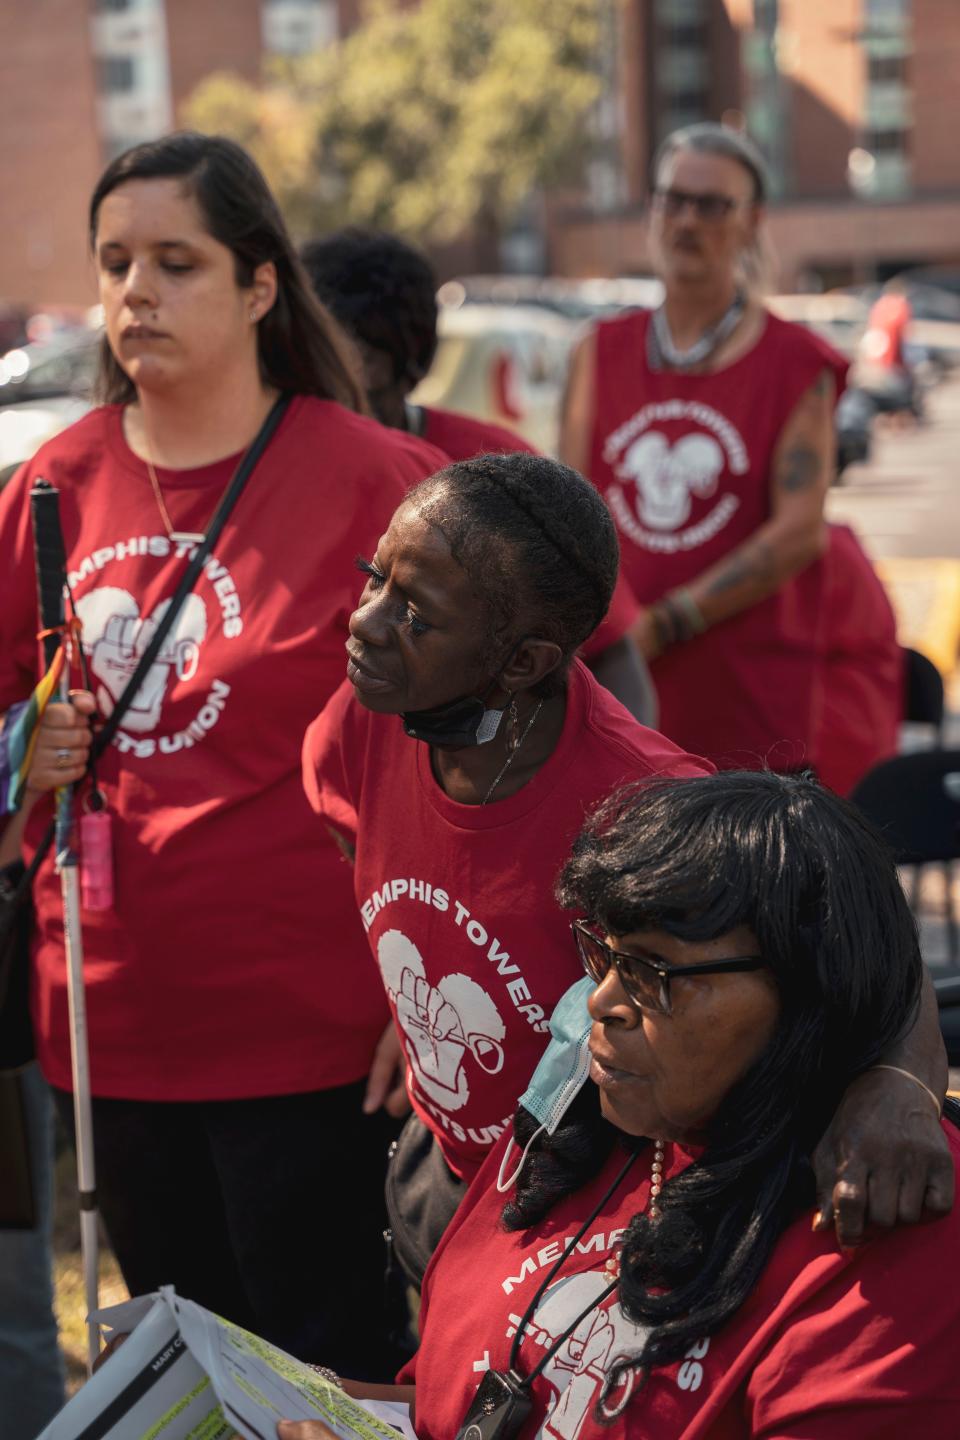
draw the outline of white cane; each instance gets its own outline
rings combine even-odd
[[[61,881],[66,959],[82,1258],[87,1315],[99,1309],[97,1203],[96,1199],[92,1113],[80,905],[78,858],[73,843],[73,787],[66,786],[57,791],[56,866]],[[64,600],[66,565],[59,513],[59,492],[44,480],[37,480],[30,495],[35,545],[40,616],[43,630],[55,632],[44,639],[47,665],[56,649],[66,613]],[[100,1351],[100,1326],[88,1320],[88,1370]],[[60,699],[69,703],[70,659],[68,650],[60,684]]]

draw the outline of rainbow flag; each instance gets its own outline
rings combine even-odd
[[[9,814],[19,810],[22,803],[27,777],[35,748],[39,724],[50,700],[56,693],[66,659],[67,643],[62,641],[56,652],[49,668],[38,684],[29,700],[13,707],[7,712],[0,735],[0,813]]]

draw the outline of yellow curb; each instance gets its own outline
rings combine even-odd
[[[924,559],[896,557],[884,557],[876,561],[876,569],[888,593],[897,618],[898,637],[901,644],[921,651],[931,659],[946,678],[954,671],[960,646],[960,560],[945,557]]]

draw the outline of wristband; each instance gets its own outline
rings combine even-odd
[[[876,1070],[887,1070],[901,1075],[911,1080],[917,1085],[924,1090],[934,1104],[937,1111],[938,1119],[942,1114],[942,1105],[930,1087],[910,1071],[898,1066],[880,1063],[869,1068]]]
[[[685,587],[679,587],[673,591],[670,597],[680,611],[690,635],[702,634],[707,628],[706,622],[700,608],[689,589]]]
[[[685,615],[675,601],[674,597],[670,595],[664,595],[658,603],[669,622],[671,629],[673,643],[684,642],[690,638],[690,634]]]
[[[342,1383],[340,1377],[331,1368],[310,1363],[309,1368],[319,1375],[330,1384],[338,1388],[342,1388]]]
[[[677,639],[672,617],[663,602],[657,602],[650,607],[649,613],[659,653],[664,651]]]

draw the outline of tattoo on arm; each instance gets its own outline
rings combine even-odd
[[[817,451],[806,445],[799,444],[789,449],[778,467],[777,476],[777,483],[782,490],[789,493],[795,493],[809,488],[815,484],[821,472],[821,460]]]
[[[718,595],[748,583],[767,585],[776,578],[776,561],[770,546],[763,542],[758,542],[734,554],[730,562],[711,582],[707,591],[707,595]]]

